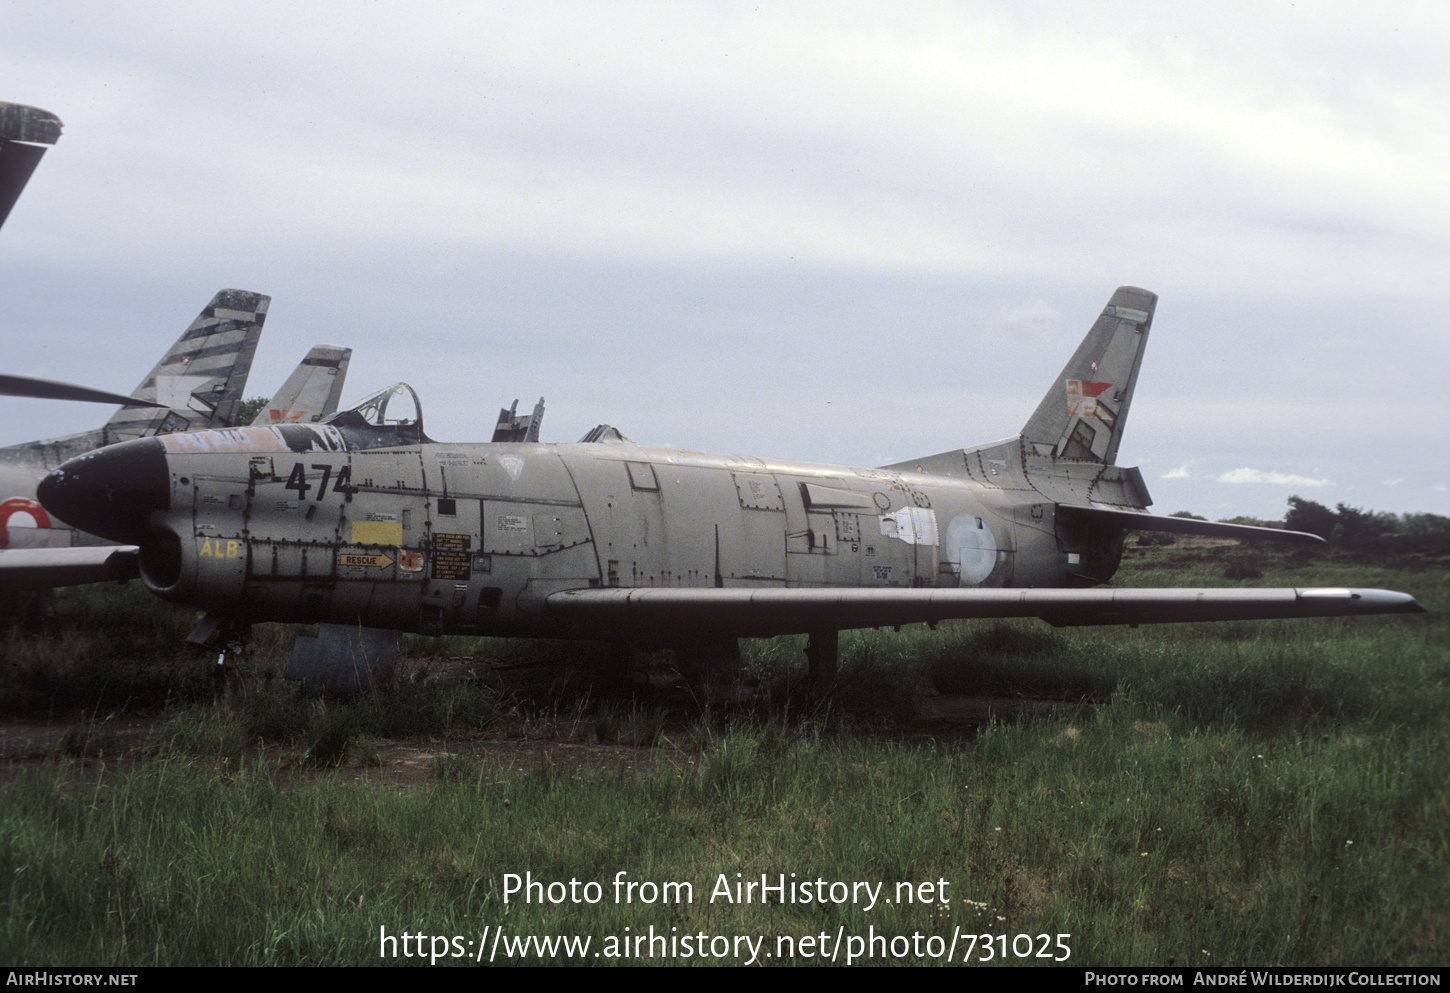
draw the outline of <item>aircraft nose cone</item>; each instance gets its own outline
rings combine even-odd
[[[151,437],[126,442],[84,454],[67,462],[40,481],[36,493],[47,511],[74,527],[109,540],[132,544],[140,542],[149,516],[155,511],[169,509],[170,481],[165,452],[160,441]]]

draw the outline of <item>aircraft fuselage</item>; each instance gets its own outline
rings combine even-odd
[[[785,462],[624,444],[427,444],[350,452],[337,430],[322,425],[279,429],[251,428],[131,442],[164,451],[165,494],[153,493],[140,571],[149,588],[168,599],[213,609],[225,601],[236,618],[353,624],[421,632],[586,637],[599,632],[561,630],[544,612],[544,598],[561,590],[603,587],[1015,587],[1082,585],[1084,571],[1106,580],[1115,566],[1121,531],[1105,542],[1058,532],[1052,503],[992,490],[971,480],[897,471]],[[668,640],[681,632],[634,632],[635,641]]]

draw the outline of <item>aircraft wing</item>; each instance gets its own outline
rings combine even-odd
[[[0,395],[40,399],[52,399],[113,404],[144,407],[162,407],[162,404],[138,399],[125,395],[63,382],[9,374],[0,374]]]
[[[729,632],[741,637],[766,637],[790,633],[888,626],[956,619],[1036,617],[1058,626],[1288,618],[1424,612],[1409,594],[1383,590],[1336,588],[1126,588],[1059,589],[923,588],[592,588],[557,592],[546,598],[547,611],[571,627],[686,633],[704,631]]]
[[[32,590],[128,579],[138,576],[138,548],[134,546],[78,546],[54,548],[16,548],[0,551],[0,591]]]

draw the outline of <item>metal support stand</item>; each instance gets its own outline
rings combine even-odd
[[[813,693],[822,696],[829,695],[834,689],[837,677],[839,661],[839,632],[835,630],[812,631],[808,637],[806,652],[810,688]]]

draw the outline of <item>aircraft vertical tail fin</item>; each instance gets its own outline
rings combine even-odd
[[[901,463],[884,468],[966,477],[992,489],[1018,493],[1025,503],[1115,506],[1140,510],[1153,504],[1139,471],[1115,464],[1157,300],[1156,294],[1134,287],[1119,287],[1017,437]]]
[[[1119,287],[1085,338],[1050,388],[1020,434],[1024,445],[1032,454],[1113,464],[1116,458],[1158,296],[1137,287]]]
[[[1107,582],[1118,566],[1124,534],[1137,530],[1222,537],[1316,542],[1316,536],[1296,532],[1155,515],[1146,511],[1153,503],[1140,470],[1115,463],[1157,301],[1156,294],[1134,287],[1119,287],[1017,437],[884,467],[893,470],[963,477],[1000,493],[1019,525],[1053,532],[1068,556],[1069,576],[1085,584]]]
[[[254,354],[266,316],[270,296],[232,289],[219,292],[133,392],[136,398],[161,403],[167,408],[154,411],[124,407],[104,426],[105,445],[134,438],[182,431],[234,426]]]
[[[261,426],[286,423],[313,423],[336,411],[345,382],[352,349],[337,346],[319,345],[313,347],[270,402],[259,411],[252,423]]]

